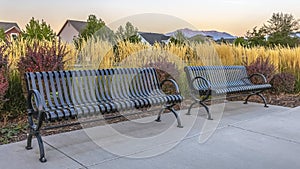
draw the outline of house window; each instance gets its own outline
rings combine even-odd
[[[16,40],[18,36],[18,34],[16,33],[12,33],[10,34],[11,36],[11,40]]]

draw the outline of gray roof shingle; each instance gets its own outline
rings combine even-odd
[[[65,27],[68,23],[72,25],[80,34],[84,28],[85,28],[87,24],[88,23],[84,21],[72,20],[67,20],[63,26],[60,30],[58,34],[59,37],[61,33]]]
[[[151,33],[139,32],[140,36],[142,36],[148,43],[152,45],[156,42],[160,43],[164,40],[168,40],[170,37],[171,36],[167,36],[163,34],[155,33]]]
[[[18,25],[16,24],[18,23],[8,22],[0,22],[0,28],[4,29],[5,32],[13,27],[15,27],[19,29],[20,29]]]
[[[86,27],[87,23],[88,22],[83,21],[71,20],[67,20],[67,22],[68,22],[79,32],[80,32]]]

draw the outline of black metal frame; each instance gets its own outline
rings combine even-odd
[[[268,108],[268,106],[265,98],[261,93],[265,90],[257,90],[259,91],[255,91],[249,94],[245,100],[244,104],[248,104],[248,101],[250,97],[256,95],[260,97],[263,101],[264,103],[264,107]],[[246,78],[249,79],[251,81],[252,78],[256,76],[260,77],[263,81],[264,84],[268,83],[267,82],[266,78],[263,74],[257,73],[255,73]]]
[[[190,106],[187,113],[185,114],[187,115],[191,115],[191,113],[190,112],[193,106],[198,103],[204,107],[207,113],[208,119],[209,120],[213,120],[209,111],[209,109],[207,105],[205,103],[208,99],[211,94],[211,85],[209,81],[204,77],[200,76],[195,77],[191,82],[191,86],[197,79],[200,79],[204,81],[206,83],[207,87],[206,91],[203,93],[207,93],[206,94],[203,99],[199,99],[194,95],[193,95],[191,91],[191,95],[194,100],[195,100]]]
[[[40,129],[45,118],[44,117],[44,111],[41,102],[41,97],[38,91],[33,89],[28,92],[27,104],[28,106],[28,116],[29,128],[29,132],[27,136],[27,144],[26,149],[28,150],[32,149],[32,139],[33,135],[36,136],[38,142],[40,154],[40,158],[38,159],[42,162],[46,162],[47,161],[45,157],[44,148],[43,142],[40,133]],[[34,110],[34,107],[31,101],[33,96],[34,96],[36,103],[37,110]],[[38,112],[37,115],[37,119],[38,121],[36,125],[33,118],[33,114],[34,112]]]
[[[106,113],[143,108],[146,108],[153,105],[163,105],[163,107],[159,112],[156,121],[159,122],[163,111],[168,110],[173,113],[178,123],[177,127],[182,128],[181,119],[173,107],[183,99],[180,93],[179,88],[175,80],[171,79],[166,79],[159,84],[157,75],[154,68],[118,68],[114,69],[84,70],[71,71],[33,72],[26,73],[25,76],[28,93],[27,103],[28,109],[28,114],[29,130],[26,149],[28,150],[32,149],[32,139],[34,135],[37,139],[40,153],[40,162],[46,162],[44,147],[42,138],[40,132],[43,122],[50,122],[58,120],[67,120],[81,116],[93,115],[97,113]],[[171,82],[176,89],[176,93],[171,95],[163,94],[162,87],[167,81]],[[127,83],[129,81],[134,82],[129,87]],[[111,80],[117,80],[114,84]],[[73,86],[77,90],[73,90],[71,85]],[[75,81],[78,76],[79,80]],[[63,125],[62,127],[69,125]]]
[[[177,125],[178,123],[177,127],[182,128],[183,128],[182,123],[181,125],[181,121],[178,114],[177,113],[174,109],[173,106],[177,105],[175,104],[166,104],[161,110],[158,114],[158,116],[156,120],[154,121],[161,122],[161,115],[164,110],[168,110],[174,114],[177,120]],[[168,81],[172,83],[174,86],[176,90],[176,94],[180,95],[180,92],[179,87],[176,82],[175,80],[171,79],[167,79],[163,80],[160,84],[160,88],[162,89],[162,85],[163,87],[164,83]]]
[[[209,120],[213,120],[213,119],[210,112],[208,106],[204,103],[210,99],[208,98],[212,95],[212,91],[213,92],[211,83],[205,77],[201,76],[197,76],[192,79],[190,79],[190,77],[188,67],[189,69],[188,65],[185,69],[187,76],[189,84],[191,91],[191,97],[193,98],[194,102],[190,105],[187,113],[185,114],[187,115],[191,115],[191,111],[192,107],[196,104],[199,104],[204,107],[207,113],[207,119]],[[261,94],[265,89],[257,89],[255,90],[250,92],[246,98],[244,104],[247,104],[250,97],[256,95],[260,97],[263,101],[264,103],[264,107],[268,108],[267,103],[265,97]],[[252,78],[257,76],[261,78],[263,82],[263,84],[267,84],[267,81],[264,75],[259,73],[255,73],[247,77],[242,78],[241,80],[246,79],[250,80],[248,81],[249,85],[253,85],[254,84],[250,84]],[[199,90],[194,87],[194,85],[193,85],[196,80],[202,80],[205,84],[206,88],[204,89]],[[244,90],[246,91],[238,90],[240,91],[235,91],[230,93],[238,93],[245,92],[249,92],[249,91]],[[197,67],[201,67],[199,66],[194,66],[194,68]],[[229,66],[225,67],[227,68],[231,67]],[[205,97],[203,98],[201,100],[201,97]],[[228,93],[224,93],[222,94],[226,94]],[[200,99],[198,98],[200,95]],[[235,67],[237,66],[232,66]]]

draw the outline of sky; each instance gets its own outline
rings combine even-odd
[[[0,0],[0,21],[8,21],[17,22],[22,30],[32,17],[39,20],[45,20],[53,28],[55,32],[58,32],[67,19],[81,20],[86,21],[89,14],[93,14],[102,19],[108,26],[118,22],[120,20],[124,20],[136,19],[137,21],[133,24],[138,27],[140,31],[144,31],[165,33],[176,30],[178,28],[188,27],[199,30],[215,30],[223,32],[227,32],[237,36],[243,36],[249,30],[256,26],[260,27],[264,23],[275,13],[280,12],[292,14],[296,19],[300,19],[300,0],[286,0],[282,1],[274,0]],[[145,25],[153,25],[146,28]]]

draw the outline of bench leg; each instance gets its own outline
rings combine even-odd
[[[209,120],[213,120],[211,116],[211,114],[208,107],[207,108],[207,104],[206,106],[202,101],[195,101],[195,102],[191,104],[189,108],[187,113],[185,114],[187,115],[191,115],[191,113],[190,112],[193,106],[198,103],[205,108],[205,109],[207,113],[207,117],[208,115],[207,119]]]
[[[42,162],[43,163],[47,161],[45,157],[44,148],[43,142],[41,136],[39,132],[36,132],[35,135],[37,139],[39,147],[40,155],[40,160],[39,158],[40,162]]]
[[[249,103],[248,102],[248,100],[251,96],[256,95],[260,97],[263,101],[264,103],[264,107],[268,108],[266,100],[264,96],[260,93],[253,93],[249,95],[248,95],[244,103],[245,104]]]
[[[156,120],[154,121],[161,122],[161,115],[164,110],[167,109],[172,112],[175,116],[178,124],[177,127],[182,128],[184,127],[182,126],[180,118],[176,111],[172,108],[174,105],[170,106],[167,106],[161,110],[160,111],[158,114],[158,116]]]
[[[177,120],[178,125],[176,126],[179,128],[183,128],[183,126],[182,126],[180,118],[177,112],[172,108],[168,108],[175,116]]]
[[[27,146],[25,148],[28,150],[32,149],[32,140],[33,132],[31,128],[30,131],[27,136]]]
[[[158,114],[157,119],[154,121],[161,122],[161,116],[162,112],[166,109],[164,107],[163,110],[162,108]]]
[[[212,119],[211,114],[207,105],[206,105],[202,102],[200,102],[198,103],[204,107],[206,111],[208,116],[207,119],[209,120],[213,120],[213,117]]]
[[[33,133],[36,137],[38,142],[40,154],[40,158],[39,160],[43,163],[47,161],[45,157],[44,148],[43,142],[40,134],[39,131],[33,131],[33,129],[31,129],[30,132],[27,137],[27,146],[25,148],[28,150],[32,149],[32,139]]]
[[[43,142],[39,131],[42,125],[42,121],[44,114],[40,113],[39,114],[38,121],[37,125],[34,123],[33,118],[31,113],[28,114],[29,130],[30,130],[27,139],[27,146],[25,148],[28,150],[32,149],[32,138],[34,134],[37,139],[39,147],[40,157],[39,161],[43,163],[47,161],[45,157],[44,148]]]
[[[262,99],[264,103],[264,107],[268,108],[266,100],[264,96],[260,93],[256,94]]]
[[[191,112],[190,112],[193,106],[198,103],[196,100],[195,102],[191,104],[189,108],[187,113],[185,114],[187,115],[191,115]]]

